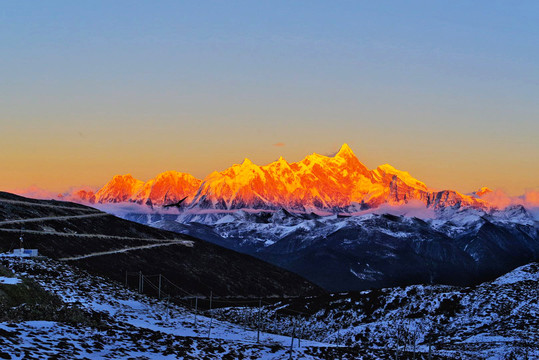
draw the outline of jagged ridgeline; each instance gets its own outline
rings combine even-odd
[[[254,209],[276,209],[283,208],[302,211],[316,209],[334,212],[343,211],[353,211],[377,207],[383,204],[400,204],[415,200],[433,208],[458,205],[473,207],[481,207],[486,205],[479,192],[473,196],[461,194],[453,190],[435,190],[413,177],[408,172],[398,170],[387,163],[371,170],[361,163],[347,144],[344,144],[334,156],[326,156],[314,153],[297,162],[288,163],[282,156],[276,161],[260,167],[247,158],[240,164],[236,164],[221,172],[213,172],[201,180],[189,174],[176,171],[167,171],[146,182],[136,179],[130,174],[115,176],[97,192],[81,190],[69,195],[75,200],[93,203],[108,203],[131,202],[144,205],[159,206],[175,203],[185,198],[182,208],[199,209],[217,209],[222,210],[247,208]]]
[[[66,202],[29,199],[0,191],[0,252],[6,252],[19,247],[21,235],[25,248],[37,248],[41,254],[54,259],[60,259],[98,274],[124,282],[127,272],[141,272],[145,274],[161,274],[185,291],[192,294],[207,295],[212,291],[215,296],[235,296],[266,297],[297,296],[320,293],[321,289],[295,274],[249,256],[188,236],[154,228],[128,221],[83,205]],[[168,291],[173,294],[175,290],[171,287]]]

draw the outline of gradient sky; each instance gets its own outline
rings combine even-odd
[[[466,193],[484,185],[517,194],[539,186],[539,2],[535,1],[282,1],[203,1],[5,1],[0,7],[0,190],[16,190],[34,185],[53,191],[63,191],[72,186],[101,186],[115,174],[130,173],[144,181],[167,169],[189,172],[200,178],[248,158],[261,166],[283,155],[289,161],[298,161],[311,152],[330,154],[346,141],[361,161],[371,169],[386,162],[409,173],[435,188],[452,188]]]

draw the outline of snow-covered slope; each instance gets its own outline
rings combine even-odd
[[[107,279],[55,260],[7,257],[0,261],[20,278],[31,279],[67,304],[82,311],[83,316],[70,322],[39,320],[40,314],[34,314],[36,320],[0,322],[0,354],[4,358],[20,359],[25,358],[115,359],[120,358],[161,359],[243,359],[247,358],[268,359],[365,359],[407,358],[428,359],[469,359],[536,358],[539,354],[539,306],[537,299],[539,264],[533,263],[519,268],[493,281],[471,288],[443,286],[414,286],[365,291],[360,293],[326,295],[322,297],[292,298],[258,308],[240,307],[216,308],[211,311],[198,310],[197,316],[191,307],[141,295]],[[255,325],[259,318],[262,325],[259,344]],[[293,332],[294,338],[292,356],[289,352]]]
[[[211,313],[198,313],[196,319],[193,309],[141,295],[105,278],[92,275],[75,267],[53,260],[22,259],[14,257],[4,257],[1,262],[17,274],[34,280],[46,290],[60,297],[63,302],[76,305],[101,323],[98,327],[47,321],[28,321],[16,323],[0,322],[0,354],[4,359],[7,353],[12,358],[25,358],[25,354],[40,358],[58,355],[62,358],[116,359],[120,358],[169,359],[209,359],[236,358],[241,355],[259,359],[288,359],[287,349],[290,345],[291,337],[261,332],[260,343],[257,343],[257,330],[209,317]],[[302,347],[294,350],[294,356],[309,359],[317,358],[309,355],[313,347],[332,347],[332,344],[306,340],[302,340]]]

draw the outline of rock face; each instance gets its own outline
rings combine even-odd
[[[484,207],[486,203],[477,196],[464,195],[452,190],[436,191],[430,189],[422,182],[414,178],[407,172],[398,170],[388,164],[380,166],[374,170],[370,170],[360,162],[348,145],[344,144],[332,158],[314,153],[296,163],[289,163],[283,158],[264,166],[259,166],[247,159],[221,172],[213,172],[202,181],[188,174],[172,171],[163,173],[145,183],[135,179],[130,175],[116,176],[100,190],[96,194],[95,201],[99,203],[114,203],[127,201],[150,205],[163,205],[173,203],[187,197],[185,204],[189,208],[226,210],[247,208],[252,209],[277,209],[282,208],[301,211],[323,210],[333,212],[347,211],[351,212],[386,204],[402,204],[414,200],[422,201],[427,207],[463,206]]]

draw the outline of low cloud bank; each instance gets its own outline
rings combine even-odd
[[[503,209],[509,206],[516,205],[522,205],[528,209],[537,208],[539,207],[539,190],[533,189],[527,190],[523,195],[517,196],[512,196],[508,195],[505,191],[499,189],[485,194],[480,198],[486,201],[491,205],[500,209]]]
[[[69,201],[81,203],[118,216],[122,216],[128,213],[138,213],[151,214],[155,213],[176,214],[181,214],[180,210],[176,208],[152,208],[148,206],[133,203],[93,204],[80,197],[82,192],[93,193],[96,189],[89,187],[82,187],[72,188],[63,193],[57,193],[34,186],[28,188],[11,190],[10,192],[26,197],[40,199],[51,199]],[[481,199],[486,201],[490,206],[500,209],[504,209],[510,206],[519,205],[523,205],[536,220],[539,220],[539,189],[529,189],[523,194],[519,196],[510,196],[505,191],[498,189],[481,196]],[[351,215],[380,214],[388,214],[426,219],[431,219],[436,217],[435,211],[431,208],[427,208],[424,203],[418,200],[411,200],[407,204],[397,205],[384,204],[376,208],[354,213]],[[224,211],[209,210],[200,210],[201,213],[205,212],[222,212]],[[198,212],[193,209],[188,212]]]
[[[92,194],[96,192],[95,188],[88,186],[84,186],[72,187],[65,191],[59,193],[44,189],[34,185],[27,188],[10,190],[7,192],[9,192],[22,196],[30,198],[46,200],[54,200],[69,201],[84,204],[88,204],[88,200],[87,202],[86,199],[81,199],[81,193],[90,193]]]
[[[424,203],[418,200],[412,200],[405,204],[397,205],[384,204],[376,208],[367,210],[351,214],[354,215],[379,214],[389,214],[393,215],[411,217],[415,217],[423,219],[431,219],[437,217],[433,208],[427,208]]]
[[[18,195],[30,198],[48,200],[53,199],[58,200],[58,195],[60,194],[51,191],[40,188],[36,186],[32,186],[22,189],[16,189],[7,191],[9,192]]]
[[[145,214],[149,215],[158,213],[163,214],[179,215],[181,213],[178,209],[173,207],[169,208],[158,207],[152,208],[152,207],[135,203],[123,202],[122,203],[92,204],[82,203],[95,208],[101,211],[109,213],[119,217],[122,217],[130,213]]]

